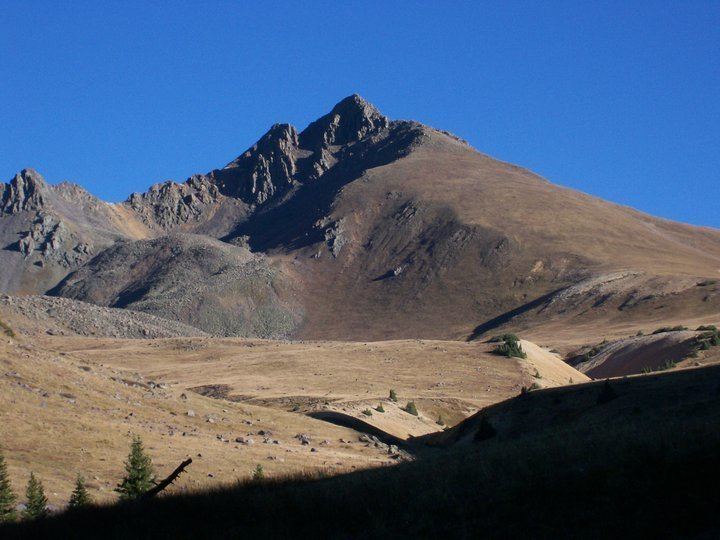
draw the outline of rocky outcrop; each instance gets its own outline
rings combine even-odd
[[[44,193],[47,189],[45,182],[41,175],[32,169],[23,169],[7,184],[0,184],[0,209],[3,213],[10,214],[15,214],[24,211],[39,211],[44,205]]]
[[[240,198],[252,204],[263,204],[272,198],[288,192],[301,178],[296,178],[298,171],[298,159],[306,154],[298,147],[298,135],[295,128],[287,124],[276,124],[253,146],[223,169],[210,173],[223,193]]]
[[[217,186],[208,178],[202,175],[194,175],[185,182],[181,184],[170,181],[153,185],[146,193],[133,193],[126,202],[144,224],[151,228],[159,228],[165,230],[169,230],[179,225],[198,220],[217,203],[221,196]]]
[[[306,183],[316,181],[348,155],[347,147],[387,130],[391,122],[375,108],[356,94],[341,101],[330,112],[311,124],[299,134],[293,126],[286,124],[276,124],[252,147],[222,169],[212,171],[209,175],[217,184],[223,194],[241,199],[249,204],[260,206],[274,200],[279,200],[294,189]]]
[[[89,257],[93,251],[92,243],[83,242],[68,228],[64,222],[51,215],[39,212],[30,229],[22,235],[17,244],[17,248],[26,259],[35,253],[41,258],[38,262],[41,266],[48,262],[53,262],[65,268],[70,268],[78,265]]]
[[[330,112],[309,125],[300,135],[300,142],[303,147],[312,148],[319,148],[337,145],[351,144],[388,127],[390,123],[387,117],[383,116],[375,107],[358,95],[354,94],[340,101]]]

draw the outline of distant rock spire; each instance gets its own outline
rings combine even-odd
[[[330,112],[309,125],[300,135],[300,146],[315,147],[329,145],[339,145],[351,143],[359,140],[372,133],[388,127],[389,123],[388,118],[381,114],[377,108],[356,94],[354,94],[338,102]]]
[[[41,209],[44,204],[44,198],[47,185],[42,176],[36,170],[27,168],[21,171],[7,184],[0,184],[0,209],[3,213],[12,214],[18,213],[22,211],[35,211]]]

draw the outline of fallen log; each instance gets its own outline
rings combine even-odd
[[[165,489],[175,481],[185,469],[188,466],[192,463],[192,459],[190,458],[182,462],[170,475],[143,494],[143,499],[148,499],[153,497]]]

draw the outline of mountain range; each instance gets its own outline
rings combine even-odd
[[[0,187],[0,291],[12,295],[50,295],[110,307],[125,308],[188,324],[211,335],[365,341],[408,338],[473,339],[506,328],[554,332],[580,325],[622,335],[657,324],[699,319],[720,313],[720,230],[667,221],[554,184],[527,170],[486,156],[455,135],[413,121],[391,120],[359,96],[353,94],[301,131],[288,124],[275,124],[253,146],[221,168],[189,177],[184,183],[162,182],[117,204],[105,203],[73,183],[49,184],[34,169],[24,169]]]

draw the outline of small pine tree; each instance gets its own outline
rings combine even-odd
[[[417,417],[419,413],[415,404],[413,401],[409,401],[404,409],[407,413],[408,413]]]
[[[510,357],[515,357],[525,359],[527,356],[523,350],[518,337],[514,334],[504,334],[506,335],[500,336],[502,343],[494,348],[492,352],[499,355]]]
[[[382,404],[383,403],[380,403],[375,410],[378,412],[383,413],[385,412],[385,410]]]
[[[27,501],[24,516],[27,519],[34,519],[46,517],[48,514],[47,506],[48,500],[44,492],[44,488],[41,481],[36,478],[33,472],[31,472],[26,491],[26,495]]]
[[[389,399],[394,402],[397,402],[398,400],[397,394],[395,390],[393,389],[391,389],[389,395]]]
[[[16,518],[15,506],[16,496],[12,490],[5,460],[3,454],[0,452],[0,523],[14,521]]]
[[[257,482],[261,482],[265,479],[265,475],[263,466],[259,463],[254,470],[252,476],[253,481]]]
[[[132,500],[140,497],[155,485],[155,478],[151,458],[146,454],[141,440],[139,436],[135,436],[132,441],[131,448],[128,458],[125,464],[126,475],[120,484],[114,490],[119,493],[121,500]]]
[[[75,488],[70,497],[68,506],[71,508],[77,508],[91,504],[92,504],[92,500],[87,490],[84,478],[78,474],[76,481]]]
[[[363,414],[366,416],[372,416],[372,410],[368,408],[368,409],[363,410],[362,413]]]

